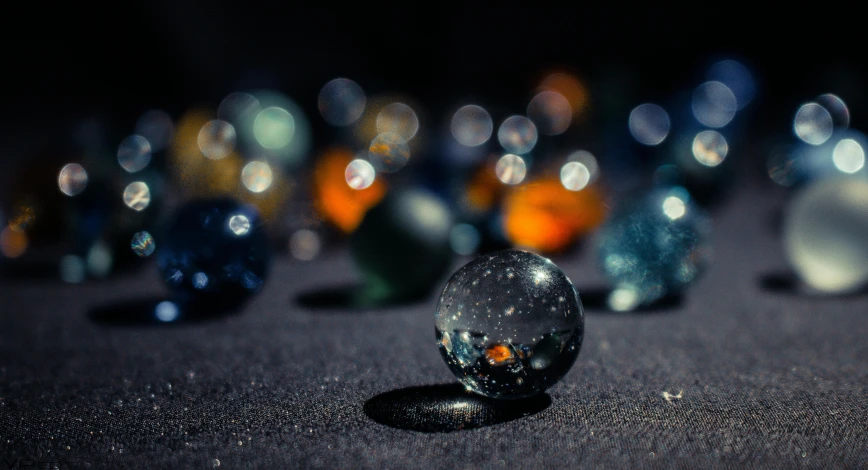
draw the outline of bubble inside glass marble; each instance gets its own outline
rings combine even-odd
[[[657,188],[647,193],[627,200],[613,211],[607,221],[598,233],[597,244],[598,260],[604,274],[613,286],[608,305],[615,310],[631,310],[641,305],[647,305],[669,294],[678,293],[695,280],[704,270],[710,258],[710,222],[704,212],[693,204],[687,191],[683,187],[674,186],[666,188]]]
[[[450,369],[469,390],[493,398],[520,398],[540,394],[560,380],[569,370],[578,356],[583,339],[584,325],[583,309],[577,292],[572,283],[556,265],[546,258],[525,251],[505,250],[480,255],[456,272],[446,284],[438,303],[435,319],[436,338],[440,352]]]
[[[131,248],[135,254],[141,257],[147,257],[153,254],[156,248],[156,245],[152,236],[148,231],[140,231],[133,235],[131,242]]]
[[[161,237],[161,248],[158,253],[158,264],[162,277],[180,301],[213,301],[215,306],[221,308],[230,307],[244,300],[261,289],[268,273],[269,261],[268,241],[258,212],[251,206],[240,204],[230,199],[217,199],[193,202],[181,207],[174,215]]]
[[[538,138],[537,129],[533,122],[526,117],[516,115],[507,118],[501,125],[498,130],[498,140],[503,148],[508,152],[520,155],[530,152],[535,147]]]
[[[786,208],[783,230],[783,243],[788,260],[801,279],[812,288],[825,293],[836,294],[856,291],[868,284],[868,198],[868,180],[856,177],[838,177],[818,180],[801,190]]]

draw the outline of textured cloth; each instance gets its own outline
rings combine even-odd
[[[66,286],[58,281],[5,279],[0,287],[0,450],[6,466],[59,461],[61,468],[359,467],[492,468],[683,466],[693,468],[748,466],[756,468],[868,467],[868,342],[868,295],[821,298],[802,296],[785,282],[786,265],[772,220],[784,201],[777,189],[741,190],[714,213],[714,261],[709,270],[680,300],[637,314],[614,314],[603,308],[603,283],[588,245],[571,254],[553,258],[578,287],[586,308],[585,342],[574,368],[546,396],[527,402],[494,403],[463,394],[441,358],[434,340],[433,312],[438,292],[416,303],[375,308],[346,308],[332,291],[357,280],[348,251],[339,248],[310,263],[278,258],[264,290],[237,314],[211,320],[163,325],[112,321],[113,315],[135,310],[137,302],[166,295],[154,266],[108,281]]]

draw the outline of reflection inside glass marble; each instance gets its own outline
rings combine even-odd
[[[515,250],[505,250],[480,255],[455,273],[445,287],[438,303],[435,319],[436,338],[440,352],[450,369],[469,390],[494,398],[516,398],[536,395],[551,387],[565,375],[576,360],[583,340],[584,322],[582,305],[573,284],[556,265],[547,259],[532,253]]]
[[[704,270],[710,259],[710,223],[706,214],[692,202],[688,192],[680,186],[657,188],[647,193],[629,198],[612,212],[610,217],[598,233],[597,244],[598,260],[603,272],[614,288],[609,299],[610,306],[616,310],[629,310],[641,305],[647,305],[669,294],[677,294],[696,279]]]

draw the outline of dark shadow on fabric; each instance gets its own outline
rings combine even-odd
[[[469,392],[461,384],[440,384],[435,385],[411,387],[383,393],[372,398],[365,403],[364,410],[368,417],[381,424],[396,428],[432,433],[452,432],[496,425],[538,413],[551,406],[551,398],[547,393],[532,398],[509,400],[499,400],[488,398]]]
[[[652,304],[640,306],[631,311],[624,312],[612,310],[608,305],[608,299],[612,289],[602,287],[586,289],[579,289],[580,298],[586,313],[599,314],[639,314],[662,313],[675,313],[683,302],[683,294],[672,294],[665,296]]]
[[[298,294],[295,298],[295,303],[301,307],[316,310],[353,310],[392,307],[416,304],[425,301],[429,295],[424,294],[384,297],[373,296],[360,284],[319,288]]]
[[[168,302],[162,311],[158,310],[158,306],[166,302],[165,298],[154,297],[150,298],[124,300],[95,307],[89,311],[88,316],[94,322],[105,326],[120,327],[155,326],[163,326],[196,323],[214,320],[238,313],[240,308],[228,308],[206,303],[193,303],[185,306]],[[176,308],[175,312],[171,309],[173,304]]]

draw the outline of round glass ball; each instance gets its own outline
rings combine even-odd
[[[621,311],[632,310],[642,305],[648,305],[666,296],[679,293],[698,278],[709,262],[711,253],[710,236],[710,221],[706,214],[692,202],[689,193],[679,186],[657,188],[627,201],[615,209],[598,233],[597,244],[597,254],[601,269],[614,288],[608,300],[611,309]]]
[[[189,203],[178,210],[159,240],[158,263],[163,279],[180,301],[208,302],[219,307],[231,307],[239,304],[261,289],[267,277],[269,265],[269,255],[267,239],[259,214],[254,207],[242,204],[230,199],[215,199]]]
[[[855,177],[839,177],[820,180],[805,187],[790,202],[785,215],[783,230],[783,243],[788,260],[798,275],[808,286],[823,293],[838,294],[856,291],[868,284],[868,180]]]
[[[482,395],[494,398],[522,398],[539,394],[552,386],[566,374],[576,360],[583,340],[584,316],[578,293],[566,275],[549,259],[525,251],[503,250],[480,255],[457,271],[446,284],[438,303],[435,319],[436,336],[440,352],[450,369],[467,388]]]

